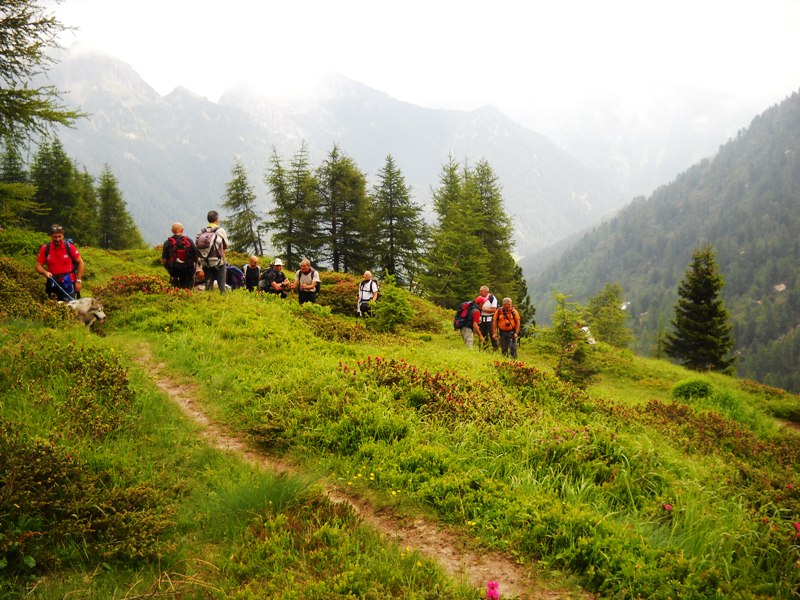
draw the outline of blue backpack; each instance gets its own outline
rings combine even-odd
[[[239,268],[228,264],[226,267],[226,284],[230,286],[232,290],[245,286],[245,279],[243,271]]]

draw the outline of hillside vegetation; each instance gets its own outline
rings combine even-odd
[[[712,243],[725,284],[721,294],[732,317],[739,374],[769,384],[800,392],[800,262],[800,210],[800,93],[796,93],[754,119],[749,128],[722,147],[714,158],[697,164],[647,199],[640,198],[575,243],[543,272],[528,282],[539,316],[549,315],[553,288],[584,302],[610,281],[621,284],[631,305],[637,352],[658,356],[663,335],[669,329],[677,297],[677,286],[696,248]]]
[[[333,504],[320,492],[320,479],[404,516],[424,515],[467,537],[482,551],[496,550],[537,569],[544,581],[567,590],[574,583],[605,598],[794,598],[800,584],[800,437],[779,418],[800,420],[800,397],[773,388],[716,374],[699,376],[671,364],[599,344],[591,357],[600,374],[585,391],[552,376],[557,353],[544,330],[522,343],[518,362],[466,348],[450,325],[451,315],[409,295],[413,318],[395,333],[378,333],[351,317],[356,281],[345,275],[325,273],[320,307],[239,291],[224,295],[169,290],[155,250],[119,252],[84,248],[86,294],[102,298],[109,319],[93,333],[77,323],[64,307],[43,301],[43,281],[32,273],[36,238],[0,236],[0,337],[4,350],[0,359],[0,594],[5,597],[352,598],[482,598],[484,591],[450,580],[435,563],[412,548],[399,548],[361,523],[346,505]],[[141,356],[151,355],[178,385],[190,386],[203,411],[268,454],[294,463],[307,477],[274,476],[258,471],[234,455],[212,449],[156,385]]]

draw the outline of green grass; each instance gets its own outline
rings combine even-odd
[[[431,563],[381,540],[348,511],[325,500],[318,485],[324,480],[407,515],[425,514],[458,531],[484,548],[501,550],[552,577],[575,577],[585,589],[608,598],[792,598],[800,584],[797,524],[800,519],[800,442],[774,419],[800,413],[798,397],[721,375],[695,375],[677,366],[600,345],[594,354],[601,373],[585,392],[554,379],[555,356],[542,339],[524,341],[518,362],[495,361],[496,355],[468,350],[449,328],[449,314],[414,302],[426,329],[401,328],[398,334],[376,334],[339,311],[332,280],[326,285],[333,310],[249,294],[130,294],[140,276],[167,278],[149,250],[119,255],[86,249],[92,285],[111,309],[100,337],[68,322],[7,317],[0,327],[4,347],[20,347],[35,360],[3,360],[2,419],[25,427],[31,440],[43,438],[86,461],[78,466],[113,490],[150,489],[149,500],[133,518],[158,534],[155,555],[107,558],[75,546],[106,548],[107,542],[74,535],[31,568],[17,552],[17,571],[4,566],[6,591],[21,594],[35,584],[44,598],[88,588],[97,599],[110,590],[164,591],[168,575],[188,597],[363,597],[478,597],[479,592],[454,585]],[[307,477],[276,477],[207,446],[194,427],[156,388],[134,360],[145,344],[175,381],[196,384],[198,401],[208,415],[267,452],[294,461]],[[59,371],[56,345],[98,349],[93,361],[120,366],[133,393],[123,410],[98,391],[78,410],[60,404],[77,369]],[[133,276],[125,292],[113,293],[109,285],[117,275]],[[92,428],[87,414],[103,416]],[[118,383],[105,383],[120,398]]]

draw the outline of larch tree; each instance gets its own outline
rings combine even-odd
[[[416,276],[420,269],[427,232],[427,228],[422,216],[422,208],[411,200],[410,190],[392,156],[388,154],[383,168],[378,173],[378,180],[373,188],[371,208],[370,212],[372,247],[374,255],[374,265],[379,272],[394,276],[398,284],[413,287]]]
[[[261,236],[261,221],[255,206],[256,196],[253,186],[249,183],[244,166],[237,160],[232,170],[232,180],[228,182],[222,206],[228,211],[225,221],[226,230],[229,235],[233,250],[246,253],[252,253],[258,256],[263,256],[263,244]]]
[[[69,125],[84,114],[64,108],[58,89],[51,86],[32,87],[28,84],[36,76],[45,72],[52,60],[48,55],[48,49],[58,48],[58,36],[68,29],[54,17],[44,3],[33,0],[4,0],[0,12],[0,139],[20,141],[26,135],[45,136],[51,134],[56,124]]]
[[[633,337],[631,331],[626,324],[629,317],[628,311],[624,308],[624,302],[623,289],[619,283],[606,283],[602,290],[589,299],[586,315],[593,336],[599,340],[623,349],[629,345]]]
[[[366,190],[366,178],[353,161],[335,145],[317,170],[317,174],[320,203],[319,218],[323,241],[322,256],[335,272],[358,272],[371,263],[371,254],[368,217],[368,198]]]
[[[315,258],[320,247],[319,225],[317,216],[319,203],[317,188],[317,181],[311,169],[307,148],[305,142],[292,159],[289,170],[284,166],[277,152],[274,148],[265,182],[266,182],[274,205],[268,212],[265,229],[272,232],[271,241],[273,246],[281,255],[288,269],[296,269],[303,257]]]
[[[489,256],[480,236],[480,202],[474,187],[466,186],[460,166],[451,158],[443,167],[439,187],[433,191],[433,204],[437,217],[425,259],[425,269],[421,278],[422,291],[432,302],[455,309],[462,301],[475,297],[480,287],[489,280]]]
[[[671,322],[673,330],[667,334],[664,344],[666,354],[688,368],[699,371],[716,371],[732,373],[736,356],[729,356],[734,344],[728,312],[720,296],[724,281],[718,269],[713,248],[709,244],[695,250],[691,263],[678,289],[678,301],[675,307],[675,319]]]

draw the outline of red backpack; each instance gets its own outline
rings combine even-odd
[[[178,241],[173,235],[169,239],[169,251],[166,267],[168,271],[179,270],[185,270],[191,268],[193,265],[188,264],[188,258],[191,245],[189,238],[184,235]]]

